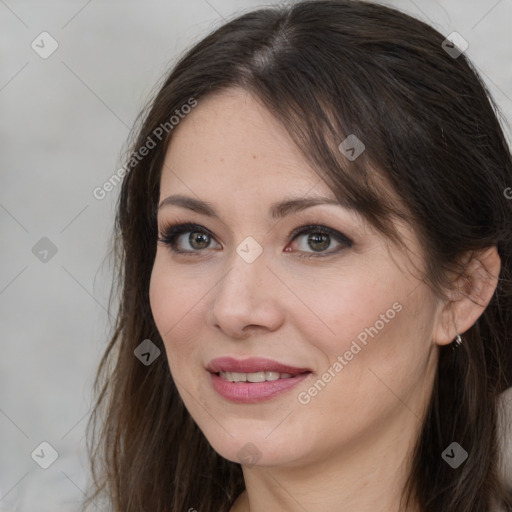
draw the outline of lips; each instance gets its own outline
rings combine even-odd
[[[280,374],[289,374],[293,376],[312,371],[308,368],[291,366],[270,359],[262,358],[250,358],[241,360],[228,357],[221,357],[212,360],[207,366],[207,370],[211,373],[217,374],[221,372],[251,373],[264,372],[276,372]]]
[[[207,367],[210,374],[212,387],[220,396],[229,401],[241,404],[255,403],[270,400],[289,391],[313,374],[308,368],[296,367],[265,358],[252,358],[240,360],[229,357],[221,357],[211,361]]]

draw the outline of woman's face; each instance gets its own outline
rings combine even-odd
[[[434,337],[439,307],[429,288],[417,278],[412,263],[423,269],[418,243],[412,230],[400,225],[400,232],[414,255],[411,259],[370,227],[357,213],[337,204],[323,203],[335,197],[305,161],[284,130],[254,98],[237,88],[200,100],[197,107],[175,129],[162,172],[158,225],[161,238],[167,236],[168,245],[159,241],[151,278],[150,299],[154,319],[164,342],[172,376],[188,410],[215,450],[228,459],[246,464],[294,466],[333,456],[345,456],[382,438],[391,443],[417,429],[431,390],[436,360]],[[173,237],[166,227],[184,223],[191,223]]]

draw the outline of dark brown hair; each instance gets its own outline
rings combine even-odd
[[[177,392],[165,356],[146,367],[134,355],[134,349],[147,337],[166,354],[150,310],[148,290],[158,237],[156,216],[163,159],[173,132],[170,128],[161,140],[154,135],[182,106],[233,86],[243,88],[259,99],[289,133],[317,173],[339,197],[344,199],[392,242],[402,243],[391,220],[401,218],[413,225],[423,249],[426,269],[422,277],[441,298],[450,288],[450,272],[463,273],[462,257],[496,245],[502,264],[495,295],[479,319],[463,336],[461,348],[440,347],[438,366],[430,403],[415,450],[403,504],[417,503],[423,512],[494,512],[493,506],[512,511],[512,487],[501,479],[498,469],[497,415],[499,394],[512,385],[512,202],[503,192],[512,185],[512,157],[498,119],[499,109],[464,53],[456,58],[443,49],[444,36],[431,27],[399,11],[373,3],[351,0],[314,0],[249,12],[223,25],[194,46],[175,65],[141,119],[120,194],[115,229],[116,280],[111,294],[121,293],[113,334],[96,376],[97,403],[87,429],[94,479],[94,500],[104,495],[115,512],[174,511],[227,512],[244,487],[241,466],[216,454],[190,416]],[[455,440],[471,454],[465,463],[455,471],[441,459],[441,452]],[[353,133],[367,146],[361,156],[352,162],[338,150],[339,143]],[[151,137],[156,144],[143,158],[133,158]]]

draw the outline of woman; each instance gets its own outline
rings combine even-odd
[[[500,394],[512,386],[512,203],[506,192],[512,184],[512,159],[488,92],[461,50],[429,26],[395,10],[365,1],[325,0],[255,11],[229,22],[197,44],[176,65],[151,104],[127,162],[118,208],[116,246],[122,295],[116,328],[97,375],[98,401],[91,423],[96,496],[106,493],[114,511],[258,512],[263,511],[488,512],[512,510],[511,477],[504,471],[499,434]]]

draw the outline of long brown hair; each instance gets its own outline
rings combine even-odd
[[[157,242],[156,212],[163,159],[174,130],[173,114],[217,91],[241,86],[259,99],[285,128],[322,179],[391,241],[402,243],[391,221],[398,216],[413,225],[422,245],[428,268],[422,277],[440,297],[447,297],[449,271],[465,272],[459,265],[462,256],[496,245],[502,264],[496,292],[481,317],[464,335],[460,348],[440,347],[438,368],[428,410],[414,454],[403,503],[417,502],[423,512],[491,512],[494,505],[512,511],[512,488],[499,475],[498,395],[512,385],[512,203],[505,192],[512,187],[512,158],[498,118],[500,113],[486,87],[466,56],[450,54],[443,43],[445,37],[428,25],[398,11],[374,3],[351,0],[313,0],[246,13],[220,27],[189,50],[174,67],[148,107],[134,138],[118,202],[113,248],[117,272],[112,294],[121,293],[113,334],[96,376],[97,402],[88,426],[88,441],[94,478],[93,501],[103,496],[115,512],[174,511],[227,512],[245,486],[240,465],[223,458],[213,450],[185,408],[170,374],[163,344],[152,317],[148,293]],[[457,471],[441,460],[441,452],[455,440],[471,454]],[[351,133],[364,142],[366,149],[356,161],[345,158],[337,147]],[[150,339],[164,355],[145,367],[133,352],[144,339]]]

